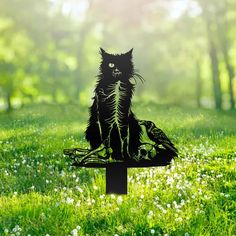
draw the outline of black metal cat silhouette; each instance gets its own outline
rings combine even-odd
[[[102,49],[101,48],[102,62],[100,68],[100,72],[95,92],[93,103],[90,109],[90,114],[89,123],[86,132],[86,138],[90,143],[92,149],[97,149],[100,145],[104,145],[107,151],[107,158],[111,153],[108,151],[112,151],[111,156],[113,159],[120,160],[129,159],[133,155],[137,155],[139,146],[141,145],[140,136],[141,138],[141,128],[134,114],[131,109],[131,101],[134,90],[134,85],[130,82],[134,77],[143,78],[134,71],[132,60],[132,49],[127,53],[119,55],[115,55],[109,54]]]
[[[127,167],[137,167],[160,166],[168,165],[173,158],[177,156],[177,149],[161,129],[157,128],[153,122],[141,120],[137,119],[131,108],[132,104],[131,102],[137,79],[144,81],[143,77],[136,72],[132,60],[132,49],[126,53],[122,54],[110,54],[101,48],[100,52],[102,59],[100,67],[100,72],[94,92],[93,102],[90,108],[90,114],[87,128],[85,132],[86,139],[90,144],[90,149],[85,149],[79,148],[65,149],[64,154],[69,156],[74,161],[73,165],[80,167],[106,167],[107,193],[127,193]],[[146,127],[147,135],[152,143],[146,142],[142,143],[142,126]]]

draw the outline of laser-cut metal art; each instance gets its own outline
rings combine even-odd
[[[131,108],[132,104],[131,102],[137,80],[145,81],[134,68],[132,60],[132,49],[126,53],[122,54],[110,54],[100,48],[102,59],[100,67],[100,72],[94,92],[93,102],[90,108],[90,114],[87,128],[85,132],[86,139],[90,144],[90,149],[77,148],[65,149],[64,154],[69,156],[73,161],[73,165],[79,167],[102,168],[106,168],[106,193],[127,194],[127,168],[138,167],[165,166],[169,165],[172,159],[177,156],[177,149],[161,129],[157,128],[153,122],[144,120],[137,119]],[[151,142],[142,143],[142,125]]]

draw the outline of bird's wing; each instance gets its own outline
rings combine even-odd
[[[171,142],[170,141],[166,135],[161,129],[157,128],[153,130],[153,134],[155,138],[156,137],[161,141],[169,140],[167,141]]]
[[[164,142],[162,143],[163,147],[167,148],[171,150],[175,153],[179,152],[178,151],[176,147],[175,147],[173,143],[169,142],[171,143],[167,142]]]
[[[166,148],[168,148],[174,152],[177,153],[177,150],[174,145],[166,135],[161,129],[158,128],[154,130],[154,134],[156,138],[157,137],[159,142]]]

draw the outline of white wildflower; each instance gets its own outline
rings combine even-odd
[[[72,236],[78,236],[78,230],[77,229],[73,229],[71,232]]]
[[[69,204],[73,204],[74,200],[73,198],[67,197],[66,199],[66,203]]]
[[[121,204],[123,200],[122,196],[118,196],[117,201],[118,204]]]
[[[83,189],[78,186],[76,186],[76,188],[81,194],[83,191]]]
[[[155,232],[154,228],[153,230],[152,228],[150,231],[151,234],[154,234]]]

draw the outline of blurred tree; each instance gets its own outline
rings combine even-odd
[[[15,27],[14,22],[10,19],[5,17],[0,18],[0,31],[1,35],[0,42],[0,86],[3,90],[3,94],[6,100],[7,110],[11,110],[12,106],[12,96],[19,94],[21,90],[24,90],[25,82],[24,84],[25,76],[25,68],[27,63],[25,61],[33,46],[32,42],[23,31],[19,32],[15,32]]]
[[[209,55],[211,62],[212,77],[213,83],[214,94],[215,102],[215,106],[218,110],[222,108],[222,100],[221,83],[220,79],[219,62],[216,38],[215,35],[215,23],[216,5],[211,1],[207,1],[199,0],[200,5],[202,9],[202,15],[204,19],[206,24],[207,34],[209,49]]]
[[[52,99],[57,102],[59,97],[63,97],[67,102],[73,96],[75,72],[77,66],[76,57],[76,53],[74,52],[73,41],[76,33],[75,26],[69,18],[64,15],[56,8],[51,6],[49,1],[37,1],[21,0],[23,1],[14,0],[8,5],[8,1],[2,0],[0,3],[0,14],[11,21],[13,26],[7,39],[3,33],[1,36],[2,40],[7,41],[13,39],[15,35],[24,33],[25,38],[32,42],[30,52],[24,43],[19,43],[14,46],[13,50],[25,50],[29,53],[23,56],[16,55],[15,60],[19,60],[25,67],[21,67],[25,81],[23,88],[17,84],[16,89],[22,93],[25,97],[29,97],[31,102],[34,101],[36,96],[42,97],[43,96],[50,100]],[[8,84],[16,80],[14,71],[9,68],[8,73],[5,73],[5,82]],[[19,63],[13,62],[14,68],[19,69]],[[12,97],[17,94],[11,92]],[[4,90],[6,93],[6,83],[5,84]],[[4,48],[9,47],[5,43]],[[30,11],[26,6],[30,6]],[[13,76],[9,77],[10,73]]]
[[[77,67],[76,74],[76,76],[81,77],[82,79],[83,75],[82,64],[86,59],[86,54],[85,50],[84,50],[87,38],[91,32],[94,27],[95,27],[95,23],[96,19],[95,19],[93,14],[92,13],[94,5],[93,2],[95,1],[91,0],[87,0],[87,5],[88,5],[83,22],[80,27],[78,31],[78,45],[76,55],[79,65],[79,67]],[[82,89],[84,89],[84,82],[83,84],[81,79],[80,84],[76,83],[76,90],[77,88],[76,95],[77,100],[79,97],[79,95]]]
[[[197,105],[200,109],[201,105],[201,104],[202,88],[202,83],[201,70],[200,61],[198,58],[196,61],[196,95]]]
[[[230,101],[230,109],[234,109],[235,105],[234,98],[233,84],[233,80],[235,76],[235,71],[231,62],[230,56],[229,55],[229,51],[231,47],[232,41],[230,41],[229,36],[229,29],[236,23],[235,21],[231,22],[229,22],[229,8],[234,5],[230,4],[227,0],[223,0],[218,3],[219,8],[218,9],[217,16],[215,20],[217,27],[218,36],[220,43],[221,48],[223,55],[224,60],[229,79],[228,86]]]
[[[222,69],[220,69],[220,64],[222,60],[225,65],[228,76],[228,87],[230,109],[234,109],[235,105],[234,96],[233,82],[235,75],[235,71],[234,66],[230,57],[230,51],[233,45],[234,37],[230,38],[230,34],[236,22],[236,5],[234,1],[228,0],[224,0],[216,2],[212,0],[208,1],[198,0],[202,8],[203,14],[207,27],[207,33],[209,44],[210,52],[209,54],[211,59],[212,65],[213,84],[214,86],[216,107],[221,109],[222,99],[221,90],[220,73]]]

